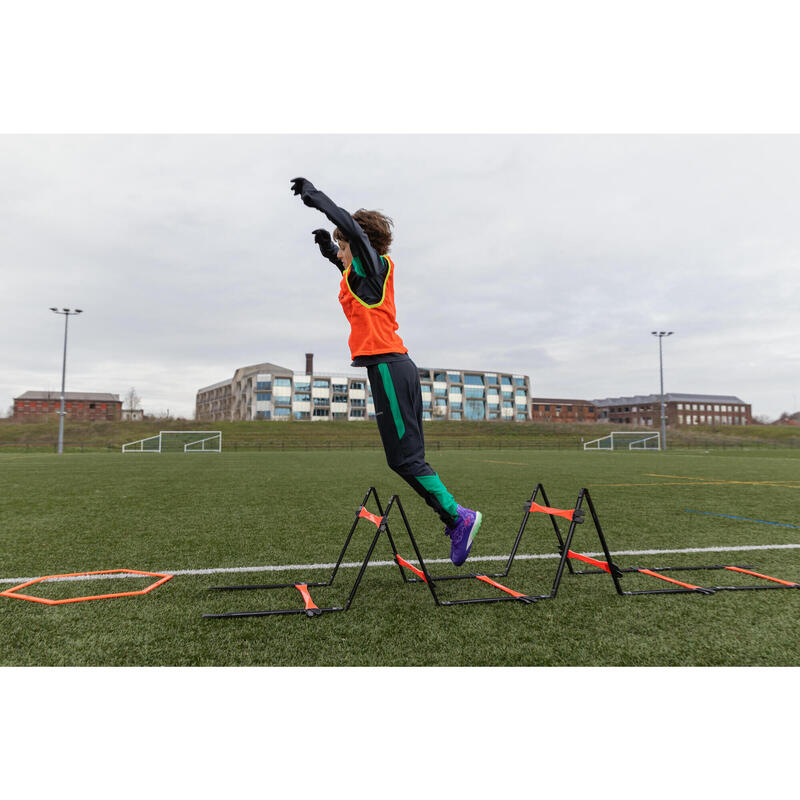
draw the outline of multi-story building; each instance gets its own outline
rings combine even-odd
[[[531,421],[564,422],[583,423],[596,421],[596,410],[593,402],[586,400],[570,399],[539,398],[535,397],[531,400]]]
[[[111,421],[120,420],[122,403],[118,394],[65,392],[65,410],[67,418],[71,420],[96,421]],[[60,412],[61,392],[29,391],[13,399],[13,420],[18,421],[42,421]]]
[[[196,399],[196,419],[201,420],[255,420],[322,419],[361,420],[374,418],[375,413],[370,388],[365,374],[313,374],[312,356],[307,353],[306,374],[298,374],[286,368],[268,363],[239,368],[230,380],[217,383],[199,390]],[[527,376],[511,374],[424,368],[419,370],[422,391],[423,419],[525,420],[530,418],[530,382]]]
[[[493,420],[524,421],[530,419],[530,380],[528,376],[510,373],[486,372],[473,370],[437,369],[419,368],[422,391],[423,419],[478,420]]]
[[[664,396],[667,425],[674,426],[707,425],[747,425],[753,423],[751,406],[735,396],[666,393]],[[661,396],[657,394],[642,396],[616,397],[594,400],[593,402],[597,410],[597,421],[619,424],[629,424],[643,426],[660,426]]]

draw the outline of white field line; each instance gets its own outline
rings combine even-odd
[[[333,569],[336,563],[316,563],[314,564],[295,564],[208,568],[204,569],[172,570],[147,570],[151,572],[175,576],[184,575],[205,575],[230,573],[301,571],[312,570]],[[800,549],[800,544],[796,543],[781,544],[707,547],[701,548],[658,549],[614,551],[611,556],[628,556],[697,553],[758,551],[765,550]],[[74,577],[56,577],[51,581],[105,580],[119,578],[139,578],[146,579],[150,576],[125,573],[115,573]],[[514,560],[560,559],[559,553],[546,554],[517,554]],[[470,563],[479,562],[503,561],[508,558],[508,554],[471,557]],[[26,578],[0,578],[0,584],[18,584],[37,579],[34,577]],[[370,561],[368,566],[373,567],[396,566],[393,560]],[[360,568],[363,562],[343,562],[339,568]],[[426,559],[426,564],[451,563],[448,558]],[[603,552],[584,552],[591,557],[605,557]],[[407,559],[411,563],[419,563],[413,559]]]

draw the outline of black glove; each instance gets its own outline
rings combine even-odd
[[[320,248],[332,244],[332,238],[330,234],[327,230],[323,229],[316,229],[311,233],[313,233],[315,242]]]
[[[291,180],[291,188],[294,195],[300,195],[304,203],[308,206],[313,207],[312,204],[305,195],[311,191],[315,191],[315,188],[311,182],[304,178],[298,177]]]

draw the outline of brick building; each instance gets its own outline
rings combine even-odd
[[[666,419],[668,426],[684,426],[705,425],[709,426],[730,425],[747,425],[753,423],[751,406],[735,396],[665,393]],[[597,410],[597,421],[619,424],[660,427],[660,394],[643,396],[616,397],[594,400],[594,404]]]
[[[533,397],[531,401],[531,413],[530,417],[532,421],[547,422],[583,423],[596,421],[596,409],[592,401],[576,399],[540,398]]]
[[[65,411],[67,420],[96,421],[120,421],[122,402],[117,394],[65,392]],[[44,421],[52,416],[56,417],[60,409],[61,397],[60,392],[29,391],[13,399],[13,421]]]

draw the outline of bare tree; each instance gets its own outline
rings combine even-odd
[[[130,387],[124,398],[124,405],[127,410],[132,411],[138,409],[141,399],[136,392],[135,387]]]

